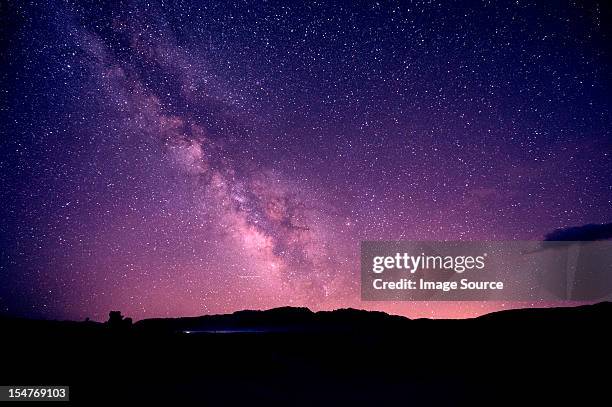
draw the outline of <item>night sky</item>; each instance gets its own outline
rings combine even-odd
[[[359,242],[363,240],[538,240],[556,229],[612,220],[611,58],[610,7],[595,1],[532,2],[528,1],[284,2],[268,1],[216,2],[194,1],[155,2],[41,2],[34,5],[15,0],[1,5],[0,271],[0,313],[33,317],[103,320],[112,308],[135,318],[194,315],[290,305],[322,309],[345,307],[378,309],[413,317],[464,317],[504,308],[548,304],[490,303],[366,303],[359,300]]]

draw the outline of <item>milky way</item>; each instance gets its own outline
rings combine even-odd
[[[612,212],[612,139],[610,130],[609,9],[596,2],[550,6],[519,2],[453,2],[453,6],[422,2],[357,4],[326,2],[209,3],[205,2],[100,4],[58,1],[37,5],[10,4],[3,9],[2,53],[3,67],[2,150],[1,304],[3,313],[51,318],[103,318],[113,308],[135,317],[195,315],[288,305],[325,309],[343,307],[378,309],[410,316],[463,317],[526,303],[365,303],[359,299],[359,241],[380,239],[459,240],[541,239],[552,230],[591,223],[609,223]]]

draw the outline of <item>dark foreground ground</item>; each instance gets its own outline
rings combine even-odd
[[[261,312],[247,311],[225,316],[141,321],[131,326],[112,326],[90,322],[35,321],[1,318],[2,356],[0,367],[0,385],[69,385],[72,402],[136,400],[167,404],[238,405],[502,405],[609,404],[611,357],[610,325],[612,314],[612,302],[597,305],[569,308],[505,311],[470,320],[410,320],[385,314],[351,310],[313,313],[306,309],[284,308]]]

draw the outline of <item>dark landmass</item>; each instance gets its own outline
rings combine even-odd
[[[608,330],[612,315],[612,302],[571,308],[531,309],[503,311],[468,320],[413,320],[383,313],[348,309],[325,312],[313,312],[305,308],[281,308],[265,311],[240,311],[232,314],[170,319],[148,319],[134,323],[115,312],[107,323],[33,320],[0,317],[3,348],[0,385],[71,385],[71,400],[84,403],[136,400],[165,404],[195,402],[206,405],[250,404],[255,405],[484,405],[576,402],[582,405],[600,395],[607,400],[608,374],[611,360]]]

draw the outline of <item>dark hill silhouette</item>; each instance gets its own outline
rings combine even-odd
[[[145,319],[132,324],[119,313],[113,313],[109,322],[42,321],[0,317],[4,351],[0,379],[1,384],[70,384],[72,400],[108,402],[124,399],[166,403],[204,402],[213,405],[244,404],[323,405],[385,405],[389,404],[474,405],[522,404],[568,402],[574,397],[583,405],[600,393],[607,397],[607,375],[601,373],[611,362],[607,331],[612,315],[611,302],[569,308],[525,309],[502,311],[467,320],[448,320],[410,319],[383,313],[351,309],[315,312],[302,308],[286,307],[263,311],[239,311],[232,314],[169,319]]]
[[[155,319],[146,319],[135,323],[135,330],[146,330],[176,332],[190,331],[192,333],[222,331],[230,332],[235,331],[296,332],[319,331],[336,331],[359,330],[375,325],[379,328],[385,328],[385,325],[396,326],[398,322],[405,322],[410,320],[403,317],[389,315],[383,312],[358,310],[354,309],[340,309],[332,311],[313,312],[307,308],[287,307],[281,307],[263,311],[249,310],[239,311],[229,314],[194,317]]]
[[[202,333],[219,331],[228,332],[318,332],[367,331],[371,329],[384,330],[407,329],[414,324],[432,324],[434,320],[424,319],[415,320],[378,311],[369,311],[350,308],[315,312],[303,307],[282,307],[266,310],[248,310],[238,311],[231,314],[207,315],[196,317],[168,318],[158,318],[141,320],[134,325],[135,329],[142,331],[152,331]],[[474,319],[479,321],[528,324],[545,325],[553,323],[579,323],[612,315],[612,303],[604,302],[598,304],[559,308],[540,308],[507,310],[490,313]],[[438,325],[453,323],[445,320],[435,320]],[[466,324],[471,323],[467,320],[460,320]]]

